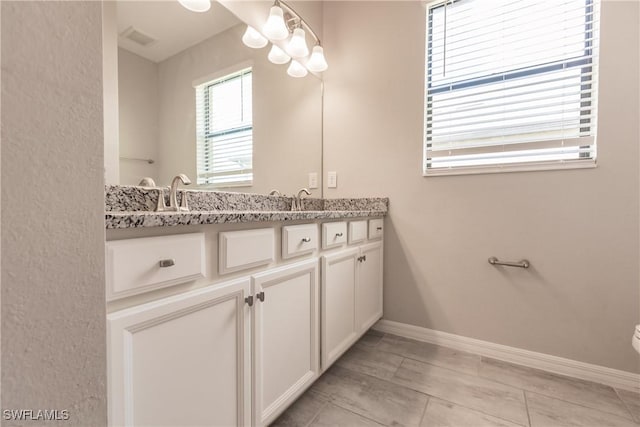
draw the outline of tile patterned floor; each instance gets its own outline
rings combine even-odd
[[[275,427],[294,426],[306,427],[333,426],[355,427],[360,426],[406,426],[427,427],[440,426],[463,427],[546,427],[572,426],[593,427],[640,427],[640,394],[603,385],[508,363],[371,330],[313,384],[311,388],[271,425]]]

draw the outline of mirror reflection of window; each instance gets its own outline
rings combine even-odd
[[[252,108],[252,68],[245,68],[225,76],[196,86],[197,177],[198,185],[226,186],[251,186],[253,179],[253,131]]]

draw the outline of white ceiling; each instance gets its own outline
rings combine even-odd
[[[231,12],[214,0],[209,11],[202,13],[191,12],[180,5],[177,0],[154,1],[150,0],[135,1],[119,0],[117,4],[119,46],[138,55],[155,62],[160,62],[241,22]],[[142,46],[122,36],[131,26],[138,31],[157,40],[146,46]]]

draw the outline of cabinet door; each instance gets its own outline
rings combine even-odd
[[[305,390],[319,376],[319,316],[318,259],[314,258],[310,260],[270,270],[253,276],[254,310],[254,426],[268,425]]]
[[[382,242],[371,243],[360,247],[361,254],[360,258],[356,300],[356,314],[359,334],[363,333],[367,330],[378,320],[382,317],[383,307],[383,290],[382,283],[383,249]]]
[[[322,325],[321,329],[322,339],[322,369],[325,370],[356,341],[358,332],[356,324],[355,306],[356,296],[357,268],[357,259],[359,252],[357,248],[353,248],[322,257],[322,289],[321,293],[322,309]]]
[[[244,303],[250,291],[251,279],[247,278],[192,291],[114,313],[108,315],[109,424],[115,426],[241,426],[250,424],[251,405],[250,346],[250,307]]]

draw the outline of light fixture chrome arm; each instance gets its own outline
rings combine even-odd
[[[274,5],[284,7],[289,14],[293,16],[289,17],[287,20],[285,16],[285,22],[290,31],[293,31],[294,28],[296,28],[296,25],[303,25],[305,28],[312,36],[314,38],[317,45],[321,45],[321,41],[320,39],[310,25],[288,4],[282,0],[275,0]],[[299,20],[291,28],[290,22],[293,18],[293,20]]]

